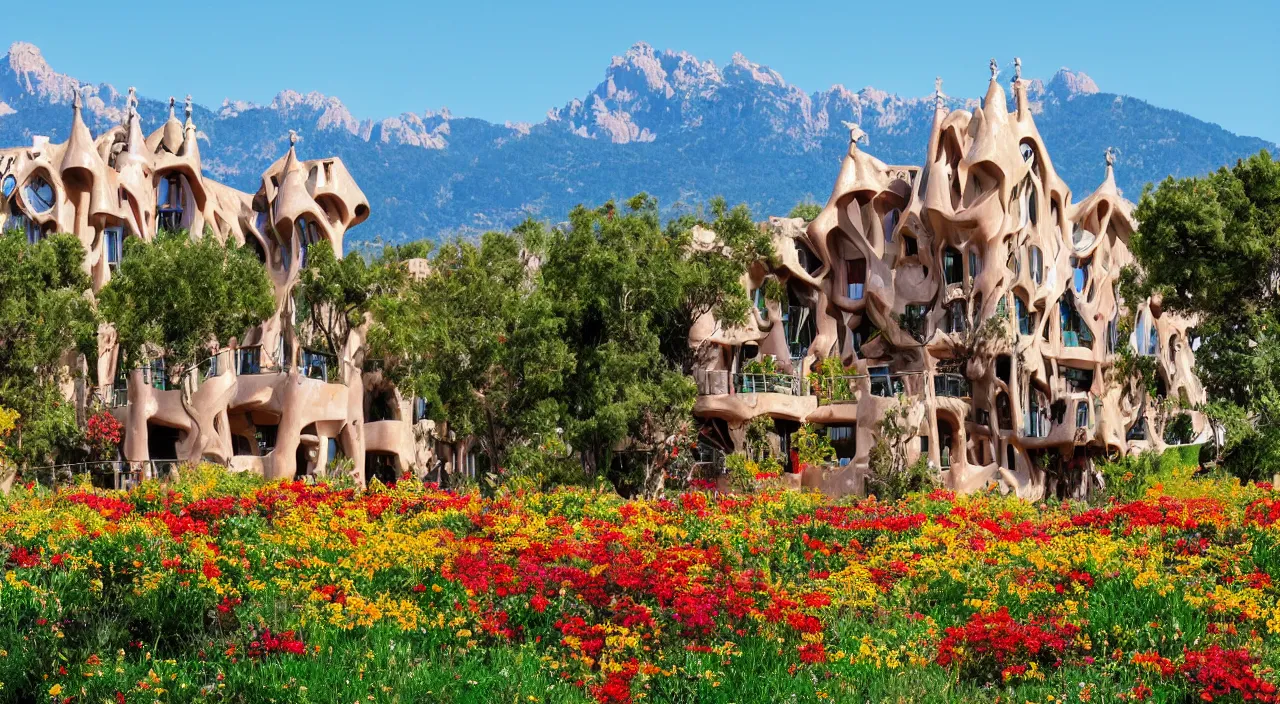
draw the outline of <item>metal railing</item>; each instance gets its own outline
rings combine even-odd
[[[970,394],[969,383],[966,377],[957,373],[941,373],[934,376],[934,387],[935,395],[941,397],[968,398]]]
[[[779,374],[734,374],[733,379],[733,387],[737,393],[778,393],[790,395],[805,395],[802,390],[799,378],[793,375]]]
[[[921,372],[909,372],[905,373],[877,374],[869,374],[871,395],[883,397],[893,397],[899,394],[908,394],[907,378],[911,376],[918,376]]]
[[[137,461],[115,460],[105,460],[21,468],[20,475],[28,481],[34,481],[47,488],[54,489],[61,485],[75,484],[80,476],[89,475],[94,486],[101,488],[126,490],[135,486],[145,478],[151,478],[167,481],[176,475],[176,470],[181,463],[177,460],[143,460]]]

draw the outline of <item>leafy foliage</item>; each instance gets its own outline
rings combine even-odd
[[[798,463],[803,466],[822,466],[835,459],[836,453],[825,432],[811,424],[806,424],[792,435],[792,444],[796,451]]]
[[[0,405],[19,414],[9,442],[9,455],[19,463],[51,462],[59,455],[66,455],[78,449],[82,434],[77,424],[73,405],[65,399],[60,385],[72,381],[76,368],[65,359],[69,351],[86,353],[92,360],[96,355],[96,315],[86,294],[91,285],[82,268],[83,250],[77,238],[62,233],[30,245],[23,233],[11,232],[0,237]]]
[[[270,316],[275,308],[272,286],[261,263],[250,249],[222,243],[209,234],[193,239],[185,232],[160,232],[152,243],[128,237],[119,270],[100,292],[100,307],[105,319],[115,326],[126,364],[139,364],[146,346],[155,345],[173,362],[172,366],[196,363],[209,342],[225,343],[231,337],[241,335]]]
[[[1266,150],[1205,177],[1164,180],[1158,188],[1145,190],[1135,214],[1142,224],[1130,243],[1142,269],[1130,277],[1135,291],[1161,295],[1164,309],[1198,317],[1196,332],[1203,341],[1197,351],[1197,371],[1215,405],[1208,409],[1211,419],[1226,431],[1224,464],[1241,476],[1253,477],[1264,464],[1280,456],[1280,291],[1275,284],[1280,272],[1280,166]]]
[[[296,304],[305,322],[302,338],[306,346],[322,348],[334,356],[340,352],[351,330],[362,324],[365,313],[371,312],[375,300],[401,289],[407,280],[407,272],[399,264],[401,259],[419,255],[419,247],[388,248],[382,256],[370,262],[359,256],[337,257],[334,248],[326,242],[319,242],[308,247],[306,267],[302,271],[294,293]]]
[[[807,200],[797,203],[788,214],[788,218],[800,218],[808,222],[812,222],[821,212],[823,206],[811,200]]]

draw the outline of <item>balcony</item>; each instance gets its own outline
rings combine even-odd
[[[340,370],[336,357],[327,353],[303,349],[300,367],[301,374],[308,378],[334,383],[340,382]]]
[[[918,376],[921,372],[889,373],[887,366],[869,369],[871,395],[881,397],[890,398],[907,393],[907,376]]]
[[[736,393],[777,393],[797,396],[803,395],[798,377],[784,374],[734,374],[733,379],[733,387]]]
[[[815,377],[811,378],[814,393],[817,397],[819,405],[857,403],[857,385],[859,380],[868,378],[864,375],[836,375],[838,376]]]
[[[939,397],[970,398],[969,384],[966,377],[957,373],[942,373],[934,375],[934,387],[935,395]]]

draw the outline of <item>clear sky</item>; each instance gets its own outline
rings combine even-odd
[[[637,41],[688,52],[723,66],[735,51],[779,71],[790,82],[811,92],[839,82],[854,90],[867,85],[906,95],[928,95],[935,75],[942,75],[948,95],[976,96],[984,90],[989,56],[1004,64],[1021,55],[1026,77],[1048,77],[1062,65],[1090,74],[1104,91],[1128,94],[1217,123],[1234,132],[1280,141],[1280,0],[1213,0],[1031,2],[802,0],[789,2],[664,0],[568,2],[528,0],[425,2],[224,0],[216,2],[66,1],[6,5],[0,41],[26,40],[39,45],[53,68],[86,81],[138,86],[140,93],[154,98],[191,93],[200,104],[217,105],[225,97],[266,103],[282,88],[338,95],[357,118],[376,118],[448,106],[454,114],[503,121],[541,121],[548,109],[583,95],[599,83],[610,59]]]

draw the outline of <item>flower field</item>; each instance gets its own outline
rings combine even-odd
[[[651,503],[581,489],[463,496],[409,481],[365,492],[299,483],[273,484],[204,467],[169,485],[147,484],[127,494],[72,487],[60,489],[20,488],[0,500],[0,700],[20,702],[612,702],[939,701],[1092,702],[1275,701],[1280,638],[1280,494],[1268,487],[1180,477],[1136,500],[1099,505],[1032,504],[996,495],[957,497],[943,490],[890,505],[869,500],[832,503],[816,495],[777,491],[730,497],[695,491]]]

